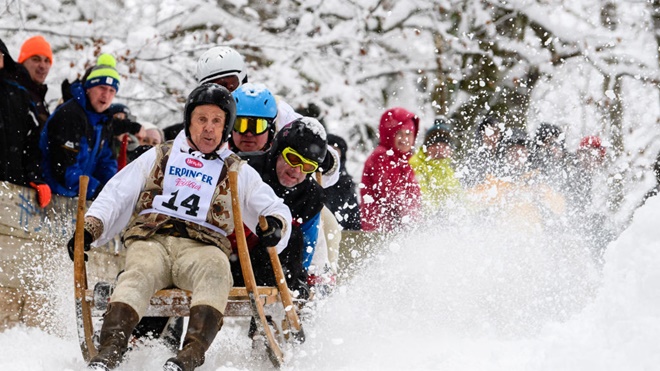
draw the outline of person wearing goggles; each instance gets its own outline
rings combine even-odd
[[[231,149],[235,152],[248,152],[263,151],[269,148],[275,133],[275,129],[274,120],[276,119],[278,111],[276,99],[270,91],[262,84],[257,84],[247,83],[239,87],[233,93],[237,108],[237,117],[234,125],[229,143]]]
[[[308,117],[303,117],[288,124],[275,134],[271,147],[265,152],[244,152],[239,155],[262,176],[262,180],[272,188],[277,196],[282,198],[291,211],[293,216],[292,235],[287,248],[280,256],[281,263],[289,272],[287,282],[290,288],[304,298],[309,294],[307,284],[310,272],[311,261],[318,246],[321,214],[325,197],[324,189],[316,181],[314,176],[316,171],[324,172],[339,166],[334,163],[334,155],[329,153],[325,130],[318,120]],[[252,258],[256,279],[260,284],[263,280],[272,279],[273,275],[262,267],[268,266],[269,256],[261,256],[256,253]],[[268,280],[262,283],[269,284]]]
[[[290,166],[294,168],[299,167],[302,173],[307,174],[313,173],[317,170],[319,166],[317,162],[312,160],[308,160],[297,152],[291,147],[286,147],[282,152],[282,156],[285,162]]]
[[[277,158],[276,167],[276,171],[279,182],[285,187],[290,188],[294,187],[303,182],[307,176],[315,172],[318,168],[318,163],[307,159],[290,147],[286,147],[282,152],[281,156]]]

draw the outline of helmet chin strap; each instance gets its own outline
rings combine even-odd
[[[203,155],[202,157],[207,160],[212,160],[220,158],[217,152],[222,145],[222,141],[211,153],[205,153],[199,149],[199,148],[193,140],[189,137],[187,137],[187,138],[194,148],[189,148],[189,153],[195,152],[196,151],[202,153]]]

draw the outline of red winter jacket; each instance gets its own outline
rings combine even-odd
[[[411,223],[419,216],[421,209],[421,194],[420,189],[408,160],[412,152],[402,153],[394,147],[395,133],[401,129],[412,129],[416,138],[419,128],[419,118],[412,113],[402,108],[393,108],[386,111],[381,117],[379,129],[380,135],[380,143],[366,161],[363,172],[362,179],[363,186],[360,190],[362,201],[360,205],[362,229],[366,231],[390,231],[398,229],[402,223]]]

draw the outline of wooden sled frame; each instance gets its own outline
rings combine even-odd
[[[284,309],[284,324],[289,336],[284,336],[289,342],[304,343],[305,336],[290,291],[287,286],[286,281],[277,252],[276,247],[267,247],[278,287],[258,287],[253,273],[243,225],[238,192],[238,172],[232,169],[229,175],[233,215],[240,263],[246,287],[235,287],[230,290],[228,305],[223,316],[251,316],[257,319],[257,333],[263,337],[269,358],[275,367],[280,368],[284,363],[284,352],[273,333],[266,317],[265,305],[280,303]],[[94,292],[88,288],[84,255],[84,218],[88,176],[80,176],[79,194],[74,245],[74,288],[78,338],[83,358],[87,363],[98,352],[93,341],[92,309],[106,306],[94,304]],[[161,317],[188,316],[191,302],[191,292],[179,289],[158,290],[152,297],[145,316]],[[267,228],[267,223],[262,215],[259,222],[262,229]]]

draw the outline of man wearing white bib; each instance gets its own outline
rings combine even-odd
[[[115,368],[122,360],[131,332],[145,312],[152,295],[160,289],[174,287],[192,291],[189,325],[181,351],[164,365],[166,370],[193,370],[204,362],[204,355],[220,328],[229,292],[233,282],[228,258],[231,248],[227,235],[234,231],[228,175],[229,170],[238,169],[238,191],[244,223],[265,241],[265,246],[276,246],[279,253],[286,247],[290,233],[291,212],[254,170],[227,148],[226,141],[236,116],[235,102],[228,89],[209,82],[194,89],[189,96],[185,107],[184,130],[172,141],[154,147],[127,166],[108,182],[85,216],[85,251],[92,245],[102,245],[121,231],[127,249],[125,270],[120,276],[106,312],[100,336],[99,354],[90,361],[89,367],[104,370]],[[270,227],[263,232],[257,227],[259,215],[265,215]]]

